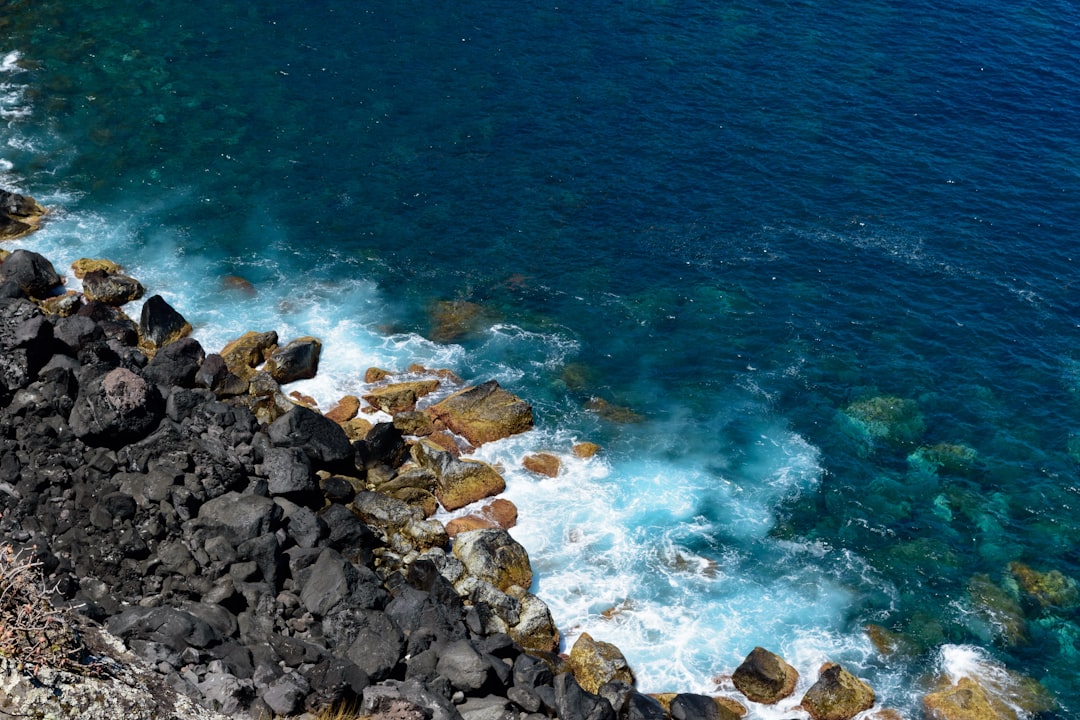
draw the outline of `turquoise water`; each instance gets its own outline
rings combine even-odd
[[[1059,698],[1061,718],[1080,705],[1080,622],[1075,601],[1044,607],[1019,591],[1010,562],[1079,580],[1080,353],[1076,352],[1080,41],[1080,11],[1070,3],[760,2],[531,5],[486,0],[437,9],[420,3],[83,2],[5,2],[0,20],[0,181],[54,207],[48,227],[22,242],[65,264],[80,256],[110,256],[179,308],[211,350],[249,328],[321,336],[327,344],[321,377],[296,385],[325,406],[361,387],[365,367],[448,366],[470,380],[497,379],[537,407],[538,431],[481,449],[481,457],[502,462],[544,597],[570,642],[583,629],[624,649],[644,690],[729,691],[723,679],[757,643],[783,653],[811,683],[821,660],[837,660],[872,682],[882,703],[917,716],[918,698],[940,672],[1001,666],[1038,680]],[[429,310],[443,300],[473,302],[484,310],[472,333],[436,342]],[[561,455],[561,477],[543,481],[520,469],[522,455],[541,449]],[[863,631],[869,623],[899,634],[903,651],[884,657]],[[985,612],[987,592],[1021,615],[1022,636]],[[633,411],[635,423],[614,422],[589,409],[593,397]],[[603,445],[600,457],[582,462],[568,451],[580,439]],[[795,717],[793,708],[754,708],[753,717]],[[253,297],[222,284],[237,275],[255,285]]]

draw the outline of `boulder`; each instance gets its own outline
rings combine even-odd
[[[166,345],[159,350],[143,370],[142,374],[149,380],[165,387],[177,386],[185,388],[194,388],[196,384],[196,377],[205,359],[205,353],[199,342],[192,338],[186,337]]]
[[[675,695],[669,702],[669,711],[673,720],[740,720],[743,713],[732,707],[721,698],[715,698],[700,694],[685,693]]]
[[[73,262],[71,266],[72,271],[75,277],[82,280],[86,274],[95,271],[103,271],[109,274],[120,274],[122,270],[121,266],[114,262],[106,259],[100,259],[80,258]]]
[[[433,341],[443,343],[454,342],[475,333],[491,322],[495,316],[476,303],[462,300],[440,301],[435,303],[430,310],[431,326],[429,337]]]
[[[284,384],[303,379],[309,379],[315,377],[317,373],[322,346],[321,341],[314,337],[306,336],[294,340],[285,345],[274,350],[267,359],[264,368],[278,383]]]
[[[561,469],[561,460],[556,456],[549,453],[538,453],[525,456],[522,463],[525,468],[531,472],[549,477],[557,477]]]
[[[243,379],[248,380],[254,372],[254,369],[263,363],[277,345],[278,337],[276,331],[260,332],[249,331],[240,337],[228,343],[219,353],[224,360],[230,372]]]
[[[348,562],[338,551],[326,548],[320,554],[318,559],[305,575],[300,594],[300,599],[304,607],[317,617],[324,617],[340,607],[368,609],[379,609],[385,606],[388,600],[387,593],[382,589],[379,579],[371,569]]]
[[[145,301],[142,307],[139,325],[139,333],[143,340],[152,351],[157,349],[188,335],[192,332],[192,326],[166,301],[159,295],[154,295]]]
[[[617,405],[605,399],[598,397],[592,397],[585,404],[585,408],[607,421],[622,424],[634,424],[644,422],[644,416],[628,407]]]
[[[53,294],[63,281],[48,260],[38,253],[19,248],[11,253],[0,265],[0,283],[13,282],[31,298],[43,299]]]
[[[925,421],[915,401],[893,396],[876,396],[851,403],[844,411],[845,415],[868,440],[882,440],[894,445],[902,446],[914,444],[925,432]]]
[[[261,471],[267,478],[268,491],[271,495],[306,494],[314,492],[317,488],[310,458],[299,448],[283,448],[273,447],[264,450]]]
[[[405,435],[421,437],[431,435],[435,430],[434,424],[429,415],[420,411],[405,411],[394,414],[393,425]]]
[[[53,325],[47,321],[40,309],[27,299],[0,299],[0,400],[5,400],[7,395],[30,384],[51,355],[49,348],[53,338]]]
[[[395,383],[375,388],[363,396],[364,400],[374,407],[392,415],[399,413],[413,410],[418,399],[438,389],[439,381],[435,379],[412,381]]]
[[[504,591],[515,585],[527,589],[531,584],[533,575],[527,551],[503,529],[487,529],[461,533],[455,539],[453,545],[453,554],[463,563],[470,574],[489,582],[497,588]]]
[[[583,690],[571,673],[561,673],[554,678],[554,692],[557,716],[561,720],[616,720],[615,714],[609,702],[603,698]]]
[[[451,511],[464,507],[474,502],[500,493],[505,490],[505,480],[493,467],[481,461],[459,459],[435,445],[424,440],[413,445],[412,456],[419,466],[434,472],[436,478],[435,495],[446,510]]]
[[[160,394],[154,385],[142,377],[125,368],[116,368],[102,376],[96,377],[83,383],[72,410],[69,423],[74,434],[88,443],[117,447],[145,437],[158,423],[164,414],[164,403]]]
[[[95,270],[85,273],[83,279],[83,291],[86,297],[91,300],[97,300],[109,305],[119,306],[141,298],[145,292],[144,286],[135,279],[126,275],[115,273],[110,273],[103,270]]]
[[[813,720],[849,720],[861,712],[872,707],[875,701],[875,693],[867,684],[852,675],[837,664],[827,663],[823,668],[816,683],[805,693],[800,706],[809,713]]]
[[[533,427],[533,414],[531,405],[500,387],[497,381],[492,380],[477,386],[466,388],[451,395],[426,410],[432,418],[476,446],[529,430]]]
[[[1038,716],[1042,713],[1051,713],[1057,709],[1057,703],[1040,683],[997,666],[985,667],[988,672],[979,674],[978,679],[967,676],[960,677],[955,683],[945,682],[935,691],[924,696],[922,702],[926,720],[1011,720]]]
[[[575,677],[582,688],[591,693],[598,693],[601,686],[610,681],[621,681],[633,687],[636,680],[622,652],[613,644],[595,640],[587,633],[581,633],[571,650],[569,657],[569,662]]]
[[[308,456],[315,466],[351,465],[354,453],[352,445],[340,426],[317,412],[302,406],[294,406],[291,410],[272,422],[266,430],[271,441],[278,447],[300,447]]]
[[[797,671],[779,656],[761,647],[755,647],[734,672],[732,678],[735,687],[750,700],[765,704],[773,704],[793,693],[799,676]]]
[[[198,509],[197,526],[207,529],[211,535],[220,535],[226,538],[235,548],[246,541],[276,530],[283,513],[282,508],[267,497],[230,491],[206,502]]]
[[[0,241],[18,238],[30,233],[38,228],[41,218],[46,214],[46,210],[31,197],[0,189]]]

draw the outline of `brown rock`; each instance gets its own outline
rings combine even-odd
[[[721,696],[717,696],[714,700],[720,709],[722,714],[726,712],[736,717],[741,718],[747,714],[747,708],[734,699]]]
[[[531,405],[503,389],[496,381],[489,381],[478,386],[466,388],[451,395],[426,410],[434,420],[443,422],[446,428],[463,437],[475,446],[526,431],[533,427],[533,415]]]
[[[601,686],[610,681],[620,681],[632,686],[636,683],[634,676],[622,652],[613,644],[595,640],[587,633],[581,633],[571,650],[569,660],[574,675],[580,686],[590,693],[597,694]]]
[[[112,306],[119,306],[141,298],[145,292],[144,286],[135,279],[123,274],[111,274],[101,270],[95,270],[85,274],[83,278],[83,292],[89,300],[96,300]]]
[[[445,524],[446,530],[449,537],[453,538],[461,533],[476,530],[491,529],[499,527],[493,519],[477,514],[473,514],[452,519]]]
[[[364,382],[368,384],[379,382],[391,376],[392,373],[383,369],[375,367],[371,367],[366,370],[364,378]]]
[[[76,278],[83,279],[87,273],[98,270],[106,272],[108,274],[118,274],[122,272],[122,268],[115,262],[105,259],[98,259],[80,258],[72,263],[71,268]]]
[[[341,425],[356,417],[360,407],[360,400],[357,396],[351,395],[347,395],[342,398],[335,407],[324,414],[327,418]]]
[[[508,529],[516,525],[517,517],[517,508],[510,501],[498,498],[482,507],[479,512],[453,519],[446,523],[447,534],[451,537],[470,530],[487,529],[495,528]]]
[[[242,336],[228,343],[220,352],[230,372],[245,380],[250,379],[256,367],[262,364],[276,346],[278,339],[276,331],[260,332],[249,331]]]
[[[340,423],[350,441],[363,440],[373,427],[372,423],[366,419],[362,418],[354,418]]]
[[[293,340],[284,346],[274,349],[267,359],[264,369],[279,383],[284,384],[303,379],[314,378],[317,373],[322,347],[321,341],[314,337],[306,336]]]
[[[875,701],[874,691],[865,683],[852,675],[837,664],[827,663],[823,668],[816,683],[805,693],[800,706],[809,713],[814,720],[849,720],[859,713],[872,707]]]
[[[68,317],[78,312],[83,304],[83,298],[82,294],[74,291],[68,291],[61,295],[46,298],[39,303],[41,307],[46,313],[62,317]]]
[[[553,653],[558,651],[560,636],[548,607],[541,599],[525,590],[523,586],[515,586],[507,589],[507,594],[519,601],[519,622],[509,628],[508,633],[517,643],[527,650],[544,653]],[[496,532],[494,531],[477,531],[481,532]]]
[[[600,446],[595,443],[589,442],[580,442],[573,446],[572,451],[575,456],[582,459],[587,459],[596,455],[600,450]]]
[[[420,441],[412,446],[412,456],[418,465],[435,473],[437,480],[435,495],[446,510],[455,510],[487,497],[492,496],[505,491],[505,481],[495,469],[486,463],[480,461],[459,459],[435,445],[426,441]]]
[[[18,194],[0,189],[0,240],[10,240],[29,234],[38,228],[42,217],[46,214],[46,210],[31,197]]]
[[[602,398],[594,397],[586,403],[585,408],[590,411],[595,413],[605,420],[621,424],[630,424],[643,422],[645,418],[640,414],[626,407],[615,405]]]
[[[223,290],[236,292],[247,297],[254,297],[256,294],[256,290],[253,284],[245,278],[234,275],[225,275],[221,281],[221,287]]]
[[[476,303],[462,300],[454,301],[439,301],[433,305],[430,312],[431,326],[429,337],[433,341],[443,343],[457,341],[482,329],[495,319],[495,315],[489,312],[482,306]]]
[[[549,453],[539,453],[526,456],[523,460],[523,466],[532,472],[549,477],[556,477],[559,473],[561,469],[561,460],[556,456]]]
[[[504,529],[483,529],[460,533],[454,540],[452,552],[463,564],[470,575],[486,581],[504,592],[514,585],[526,589],[531,585],[533,574],[528,555],[524,547],[515,541]]]
[[[310,396],[302,394],[298,391],[291,391],[288,396],[296,403],[314,410],[318,410],[318,405],[316,400]],[[254,383],[252,383],[252,387],[254,387]]]
[[[487,516],[491,517],[501,528],[506,529],[512,528],[516,525],[518,517],[518,511],[515,505],[511,501],[501,498],[497,498],[490,503],[484,506],[481,512]]]
[[[1008,569],[1027,599],[1032,600],[1042,608],[1056,607],[1066,611],[1080,606],[1080,587],[1074,579],[1065,575],[1056,569],[1045,572],[1037,571],[1020,562],[1011,562]]]
[[[1006,706],[995,707],[985,689],[972,679],[967,677],[961,677],[957,684],[924,696],[923,703],[926,716],[932,720],[1016,720],[1016,713]]]
[[[761,647],[755,647],[733,674],[732,679],[736,688],[751,701],[767,704],[773,704],[793,693],[799,676],[798,672],[779,656]]]
[[[987,665],[985,674],[980,674],[978,678],[962,677],[954,684],[944,683],[938,690],[923,697],[924,716],[929,720],[1016,720],[1056,710],[1056,702],[1043,686],[1035,680],[1018,674],[996,665]]]
[[[433,375],[453,385],[462,385],[463,381],[457,374],[448,369],[430,369],[420,364],[414,363],[407,368],[407,372],[415,374],[428,375]]]
[[[363,399],[371,405],[392,415],[414,410],[418,399],[434,391],[439,385],[439,381],[434,379],[423,380],[394,383],[372,389],[369,393],[364,395]]]
[[[420,411],[406,411],[395,414],[393,418],[393,425],[405,435],[409,435],[421,437],[431,435],[434,431],[434,425],[429,415]]]

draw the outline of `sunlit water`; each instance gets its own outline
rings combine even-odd
[[[1076,351],[1077,104],[1079,11],[1069,4],[784,3],[639,3],[629,7],[526,7],[492,0],[439,9],[426,3],[123,3],[8,2],[0,26],[0,185],[32,194],[54,211],[44,230],[15,244],[36,249],[62,267],[82,256],[110,257],[183,312],[210,351],[249,329],[318,336],[326,345],[318,378],[291,385],[328,408],[343,394],[362,392],[364,368],[448,367],[470,381],[494,379],[534,403],[537,430],[481,448],[477,456],[501,464],[521,517],[513,533],[527,548],[568,647],[583,630],[624,650],[644,691],[733,692],[727,677],[756,644],[779,652],[800,671],[803,691],[829,659],[871,682],[881,703],[913,715],[936,677],[1014,671],[1038,680],[1062,703],[1061,718],[1079,705],[1077,606],[1041,606],[1018,590],[1009,562],[1080,579],[1076,518],[1080,355]],[[435,343],[428,310],[441,299],[474,302],[485,312],[471,335]],[[1004,632],[973,588],[983,578],[1022,609],[1023,641]],[[548,480],[520,468],[523,456],[538,450],[559,455],[564,471]],[[886,657],[863,629],[870,624],[895,633],[903,649]],[[751,706],[751,718],[796,718],[798,694],[778,707]],[[633,412],[616,423],[587,408],[593,397]],[[577,459],[570,448],[584,439],[604,447],[595,459]],[[887,405],[903,411],[879,422]]]

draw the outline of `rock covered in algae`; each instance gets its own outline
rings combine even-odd
[[[1004,589],[993,582],[988,574],[979,574],[972,577],[968,584],[968,597],[975,615],[988,625],[995,638],[1009,646],[1024,644],[1028,639],[1027,621],[1019,601]]]
[[[622,652],[613,644],[595,640],[587,633],[581,633],[571,650],[569,660],[575,677],[582,688],[591,693],[596,694],[601,686],[610,681],[620,681],[633,686],[635,678]]]
[[[46,214],[46,210],[34,198],[0,189],[0,240],[9,240],[19,238],[32,232],[38,228],[42,217]]]
[[[932,446],[922,446],[917,449],[907,458],[912,467],[922,468],[930,472],[943,472],[953,474],[964,474],[972,472],[975,468],[978,457],[976,450],[966,445],[954,443],[939,443]]]
[[[1080,588],[1077,581],[1055,569],[1045,572],[1037,571],[1020,562],[1012,562],[1009,566],[1009,571],[1026,598],[1032,600],[1043,608],[1056,608],[1064,610],[1071,610],[1080,606]]]
[[[897,445],[909,445],[915,443],[925,432],[925,421],[915,401],[894,396],[884,395],[853,402],[844,411],[845,416],[859,428],[869,439],[885,441]]]
[[[497,381],[492,380],[479,385],[461,390],[426,409],[432,418],[476,446],[530,430],[533,426],[533,408],[525,401],[502,388]]]
[[[828,663],[823,668],[816,683],[807,691],[802,700],[801,707],[807,711],[814,720],[847,720],[872,707],[875,701],[875,693],[869,685],[854,676],[837,664]]]
[[[471,575],[491,583],[495,587],[503,591],[515,585],[525,589],[531,585],[533,574],[528,555],[525,549],[503,529],[485,529],[460,533],[455,537],[452,550],[454,556],[460,560]]]
[[[799,676],[798,672],[779,656],[761,647],[755,647],[734,672],[732,678],[735,687],[751,701],[767,704],[773,704],[793,693]]]

